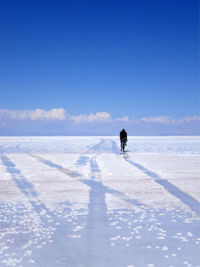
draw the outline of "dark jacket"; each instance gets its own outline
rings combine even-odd
[[[124,130],[123,129],[120,133],[120,139],[121,141],[124,137],[127,142],[127,132]]]

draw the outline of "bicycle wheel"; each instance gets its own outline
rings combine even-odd
[[[122,150],[124,153],[125,149],[125,141],[123,139],[122,144]]]

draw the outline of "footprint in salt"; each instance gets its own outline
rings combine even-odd
[[[155,238],[157,239],[166,239],[162,236],[158,236],[158,237]]]
[[[122,236],[118,235],[114,237],[109,238],[112,240],[116,240],[120,239],[120,237]]]
[[[150,246],[146,246],[146,248],[150,249],[152,247]]]
[[[129,241],[130,239],[131,241],[132,237],[124,237],[121,239]]]
[[[194,235],[190,232],[187,232],[187,235],[191,237]]]
[[[189,240],[187,238],[183,237],[179,238],[183,241],[181,242],[188,242]]]
[[[163,246],[162,250],[164,251],[168,250],[168,247],[167,246]]]

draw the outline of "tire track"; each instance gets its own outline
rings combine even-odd
[[[28,155],[43,163],[50,167],[54,168],[63,173],[66,174],[72,178],[76,178],[81,182],[91,188],[94,187],[95,191],[98,186],[99,190],[103,190],[105,193],[109,193],[119,198],[128,203],[141,208],[142,209],[148,208],[145,204],[141,203],[134,199],[130,198],[128,198],[125,194],[120,191],[111,188],[106,186],[101,182],[95,180],[98,175],[98,179],[99,181],[100,170],[98,166],[96,161],[96,157],[94,157],[90,160],[90,164],[91,172],[90,179],[83,179],[83,176],[79,173],[63,167],[60,165],[56,164],[37,155]]]
[[[149,177],[153,179],[154,181],[160,185],[172,195],[179,199],[180,201],[186,205],[197,214],[200,215],[200,202],[188,194],[180,190],[179,188],[168,181],[161,178],[160,176],[153,172],[149,170],[140,164],[137,163],[130,159],[128,155],[125,155],[124,158],[127,162],[141,171]]]
[[[11,176],[15,183],[17,187],[27,198],[33,209],[40,219],[42,223],[43,235],[46,231],[48,232],[44,239],[37,241],[39,243],[34,243],[34,245],[29,245],[32,256],[35,256],[36,259],[42,262],[45,259],[42,266],[49,267],[53,262],[54,266],[70,266],[71,262],[75,266],[79,267],[86,266],[82,264],[82,259],[77,254],[82,250],[77,250],[77,243],[65,236],[65,233],[68,233],[68,224],[56,215],[56,213],[48,209],[45,204],[38,199],[39,195],[35,189],[33,184],[24,177],[21,172],[16,166],[8,157],[3,155],[1,158],[2,162],[6,167],[8,172]],[[51,243],[47,238],[49,235],[53,236],[54,240],[55,241]],[[29,266],[26,262],[27,260],[25,255],[23,255],[22,259],[25,264],[24,266]],[[58,167],[55,163],[53,167]],[[70,174],[74,177],[74,173]],[[53,252],[49,254],[49,251]],[[57,253],[53,253],[54,251]]]

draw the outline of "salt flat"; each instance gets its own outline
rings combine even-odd
[[[200,137],[129,137],[127,151],[124,155],[120,153],[118,137],[0,137],[0,262],[0,266],[34,267],[73,266],[95,267],[106,266],[110,267],[177,266],[200,266]]]

